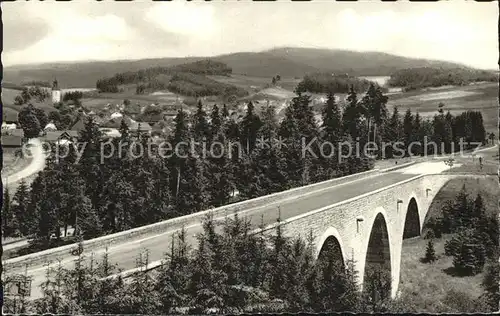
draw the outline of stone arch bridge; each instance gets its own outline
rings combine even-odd
[[[357,196],[353,198],[285,220],[280,223],[284,229],[284,233],[289,236],[306,236],[311,233],[315,236],[316,258],[326,251],[337,255],[343,266],[348,259],[354,261],[354,267],[358,274],[359,282],[362,288],[367,266],[376,264],[384,266],[390,270],[391,280],[391,297],[396,297],[400,280],[400,267],[403,239],[420,236],[429,209],[435,197],[445,184],[454,178],[483,178],[489,176],[468,174],[433,174],[431,175],[421,175],[369,193]],[[272,233],[277,224],[265,227],[266,232]]]

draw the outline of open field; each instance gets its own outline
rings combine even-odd
[[[207,76],[212,79],[223,83],[235,85],[235,86],[246,89],[250,92],[255,92],[265,88],[271,85],[272,81],[272,77],[257,77],[247,76],[239,74],[233,74],[230,76]],[[282,77],[277,84],[277,86],[290,91],[293,91],[297,85],[302,79],[300,78],[286,77]]]
[[[14,104],[15,97],[19,95],[21,91],[13,89],[6,88],[2,88],[2,102],[4,108],[9,108],[13,110],[18,111],[23,107]],[[45,112],[49,113],[55,109],[52,104],[51,98],[47,98],[44,102],[38,102],[33,98],[30,102],[36,107],[42,108]]]
[[[450,236],[444,236],[440,239],[435,239],[434,242],[435,249],[438,260],[431,264],[419,262],[424,256],[428,240],[422,238],[408,239],[403,242],[401,265],[401,272],[399,290],[403,298],[410,304],[414,306],[417,312],[439,313],[446,312],[472,312],[475,310],[462,310],[466,307],[459,306],[453,298],[461,299],[463,298],[451,297],[448,293],[452,294],[457,292],[464,293],[474,299],[480,296],[482,292],[481,284],[483,276],[483,272],[474,276],[460,277],[453,276],[447,273],[453,265],[453,257],[448,257],[444,255],[444,244],[446,240],[450,239]],[[468,305],[464,300],[463,305]]]
[[[467,110],[481,110],[483,117],[485,128],[488,133],[492,132],[498,135],[498,84],[492,83],[479,84],[461,87],[447,88],[439,92],[421,91],[413,91],[394,95],[389,97],[388,107],[391,112],[395,105],[399,105],[401,115],[409,108],[414,112],[418,111],[423,117],[431,117],[437,113],[438,105],[441,102],[445,104],[444,111],[450,110],[451,114],[455,115]]]

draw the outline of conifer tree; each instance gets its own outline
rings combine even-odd
[[[347,104],[342,117],[342,129],[346,135],[350,135],[351,139],[355,141],[359,137],[362,135],[359,132],[361,128],[361,109],[358,103],[357,94],[351,86],[347,99]]]
[[[342,139],[342,119],[340,111],[335,101],[335,96],[333,93],[329,93],[326,103],[323,109],[322,116],[323,123],[322,126],[322,139],[327,142],[331,142],[333,148],[327,148],[323,155],[320,156],[323,165],[325,177],[323,180],[330,178],[333,174],[337,172],[338,167],[337,162],[338,152],[334,149],[338,149],[338,145]]]
[[[240,132],[241,130],[240,138],[240,142],[246,150],[247,154],[251,153],[255,147],[257,139],[257,134],[262,124],[262,123],[259,117],[255,112],[254,106],[252,102],[248,102],[246,113],[242,120],[240,124]]]
[[[425,261],[429,263],[430,263],[434,262],[437,258],[436,257],[433,240],[431,238],[428,242],[426,249],[425,257]]]
[[[223,107],[221,115],[223,120],[226,120],[229,116],[229,112],[228,108],[226,104],[224,104]]]
[[[192,134],[198,141],[202,141],[204,139],[202,138],[209,139],[210,133],[210,128],[209,124],[207,120],[207,113],[204,111],[202,103],[200,99],[197,106],[197,110],[194,115],[193,118]]]
[[[488,305],[490,312],[498,311],[499,307],[500,301],[500,265],[497,260],[493,260],[487,264],[485,268],[485,272],[483,277],[482,286],[484,290],[484,296]]]
[[[327,100],[322,112],[322,124],[323,138],[335,144],[340,141],[342,132],[341,128],[342,120],[340,110],[338,106],[335,101],[335,96],[333,93],[329,93],[327,99]]]
[[[19,231],[22,236],[28,236],[34,232],[33,221],[36,221],[35,215],[28,210],[30,201],[30,194],[27,186],[25,181],[22,179],[12,200],[12,206],[11,211],[14,218],[18,219],[18,227]]]
[[[419,112],[416,112],[413,122],[412,132],[414,136],[414,138],[412,138],[412,142],[413,141],[421,142],[419,146],[413,146],[413,150],[412,154],[414,154],[419,155],[423,153],[423,148],[424,136],[427,136],[423,134],[422,124],[422,120],[420,115]]]
[[[176,207],[179,212],[184,215],[204,210],[208,205],[210,198],[207,189],[208,182],[205,176],[205,172],[206,164],[201,160],[195,157],[190,153],[186,159],[184,168],[181,170],[179,187],[179,191],[176,200]]]
[[[385,141],[393,143],[400,142],[403,138],[402,128],[401,123],[398,107],[396,106],[393,111],[393,113],[387,124],[385,132]],[[385,157],[392,158],[396,153],[392,147],[386,147]]]
[[[185,161],[185,157],[189,149],[185,146],[181,146],[181,142],[189,142],[190,135],[189,130],[187,119],[187,114],[180,108],[174,120],[174,131],[169,140],[174,150],[173,154],[170,159],[169,164],[169,168],[172,172],[171,181],[171,191],[175,197],[179,194],[179,188],[180,182],[182,178],[181,171],[184,167]]]
[[[292,107],[288,107],[285,111],[285,116],[282,121],[279,130],[279,135],[284,143],[284,145],[281,149],[283,154],[286,166],[285,171],[288,184],[289,187],[296,187],[302,183],[303,163],[303,159],[301,151],[301,144],[297,137],[300,133],[299,126],[297,121],[294,115]]]
[[[221,131],[222,121],[221,115],[218,107],[215,103],[214,105],[210,116],[211,117],[210,124],[211,136],[212,138],[216,135]]]
[[[19,224],[18,220],[13,212],[12,203],[8,187],[6,187],[4,191],[2,209],[2,222],[3,236],[8,237],[16,237],[19,233]]]
[[[409,147],[411,143],[415,140],[414,131],[414,120],[415,120],[411,112],[411,109],[408,109],[405,113],[403,120],[403,137],[405,145],[406,153],[406,155],[410,155],[413,154],[409,152]]]
[[[262,125],[258,132],[258,135],[263,138],[267,145],[271,146],[275,143],[273,143],[277,136],[279,126],[278,121],[276,114],[276,108],[272,105],[268,105],[264,107],[263,106],[260,116],[262,120]]]

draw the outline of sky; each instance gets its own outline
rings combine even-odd
[[[486,69],[498,69],[498,2],[480,3],[462,0],[450,0],[431,3],[363,1],[344,3],[322,0],[305,3],[287,1],[267,2],[236,1],[196,2],[179,1],[167,2],[140,1],[126,2],[80,0],[69,2],[51,2],[29,1],[1,3],[3,23],[4,41],[2,60],[4,67],[17,64],[95,60],[135,59],[165,57],[208,56],[246,51],[260,51],[282,46],[305,47],[314,47],[363,51],[379,51],[403,56],[451,61]]]

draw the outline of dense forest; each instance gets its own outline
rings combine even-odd
[[[220,96],[225,99],[233,95],[237,97],[245,96],[249,93],[246,90],[230,85],[218,82],[207,77],[207,75],[220,75],[227,76],[231,74],[232,70],[226,64],[209,60],[200,61],[169,67],[154,67],[132,72],[119,73],[109,78],[104,78],[97,81],[96,86],[100,92],[118,93],[121,85],[136,84],[136,93],[139,94],[161,90],[169,90],[187,96],[200,97],[214,95]]]
[[[436,87],[448,85],[453,85],[460,86],[469,84],[475,82],[487,81],[494,82],[498,82],[498,76],[495,72],[460,68],[445,69],[441,68],[421,67],[423,68],[411,68],[395,71],[387,83],[391,86],[398,87],[404,87],[406,91],[430,87]]]
[[[297,91],[303,92],[320,93],[328,93],[332,92],[337,93],[348,93],[351,87],[354,87],[354,90],[359,91],[366,91],[372,82],[355,77],[351,77],[346,74],[341,75],[329,73],[316,73],[314,74],[306,75],[297,87]]]

